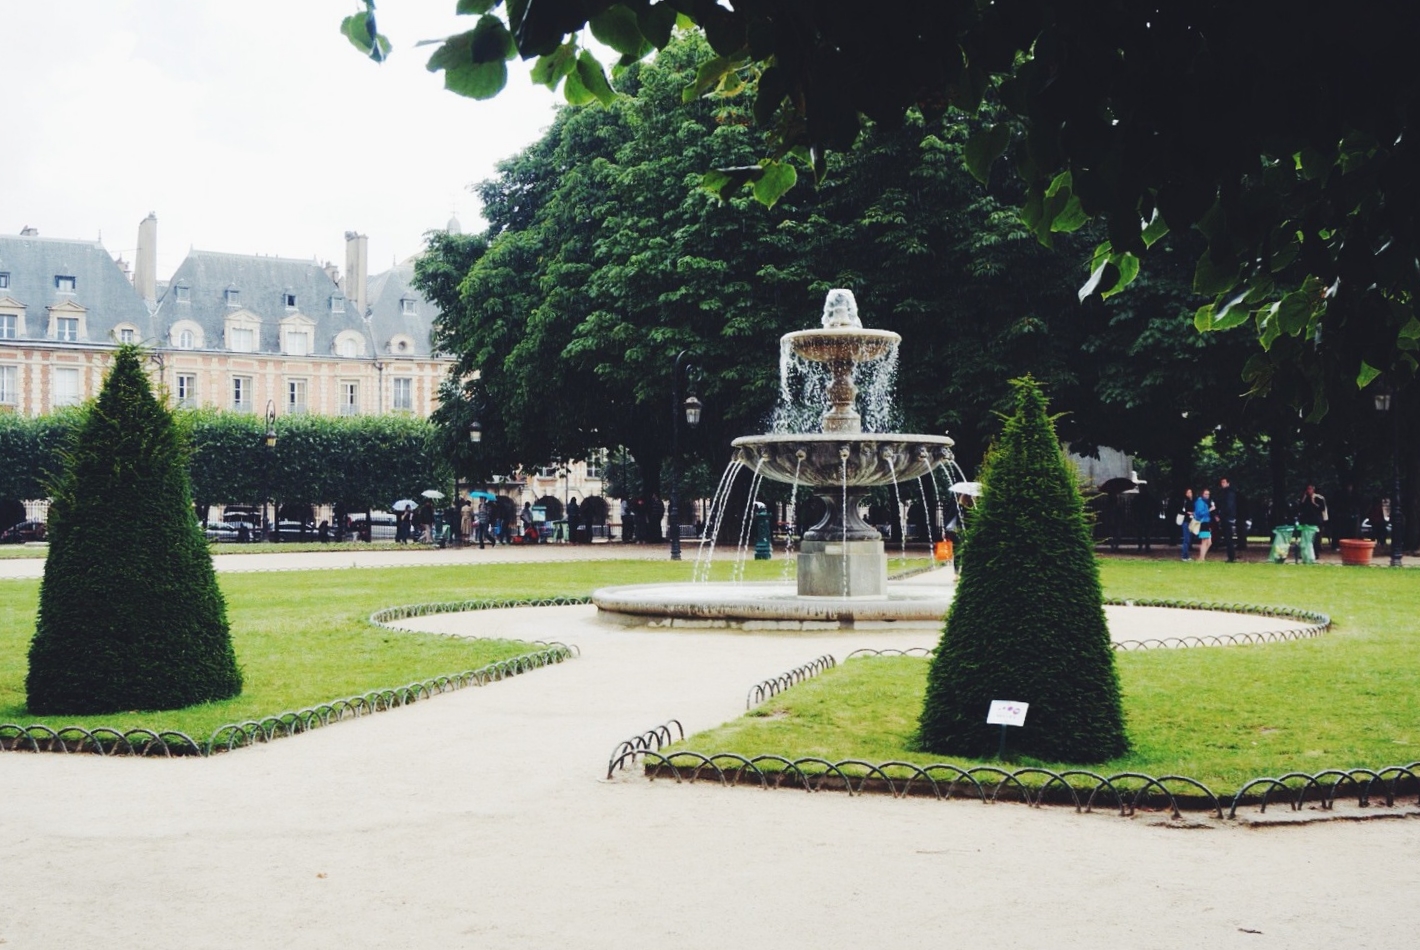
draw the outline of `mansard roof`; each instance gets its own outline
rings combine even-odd
[[[179,320],[191,320],[201,326],[209,349],[221,348],[227,316],[239,310],[256,315],[261,321],[258,350],[267,353],[281,353],[281,322],[297,312],[315,322],[312,355],[332,355],[335,337],[344,330],[354,330],[366,336],[364,321],[323,267],[317,261],[191,250],[172,277],[159,302],[156,317],[164,334]],[[333,309],[332,300],[339,300],[342,310]],[[294,307],[288,303],[288,297],[294,297]]]
[[[431,337],[434,320],[441,312],[412,287],[414,268],[412,262],[406,261],[370,278],[367,304],[370,316],[370,325],[375,345],[375,352],[382,355],[403,355],[426,357],[431,355]],[[412,342],[411,351],[404,353],[391,348],[391,341],[407,336]],[[405,307],[405,300],[412,301],[412,308]]]
[[[79,342],[112,343],[114,329],[122,324],[132,324],[144,339],[156,337],[156,327],[147,307],[122,270],[100,243],[29,235],[0,235],[0,274],[7,274],[9,286],[0,292],[26,307],[26,339],[44,339],[47,335],[47,309],[69,303],[76,304],[86,311],[86,339]],[[59,289],[57,277],[73,277],[73,293]]]

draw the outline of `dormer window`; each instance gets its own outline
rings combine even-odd
[[[55,275],[55,286],[58,292],[63,293],[74,293],[76,290],[76,279],[74,276],[62,275]]]
[[[400,302],[402,315],[417,315],[416,301],[411,298],[401,298]]]
[[[180,302],[190,302],[190,287],[183,284],[179,284],[174,287],[175,299]]]
[[[235,287],[225,289],[225,302],[228,307],[240,307],[240,291]]]
[[[7,272],[0,272],[0,289],[8,289],[10,285],[10,274]]]
[[[79,321],[77,317],[57,317],[56,322],[56,340],[66,342],[77,342],[79,334]]]
[[[292,311],[297,308],[297,296],[293,293],[288,292],[283,295],[285,308]]]
[[[332,313],[345,313],[345,298],[340,295],[333,295],[330,300],[330,309]]]
[[[125,344],[130,344],[136,342],[136,333],[134,329],[130,327],[120,327],[118,331],[118,338],[120,343]]]
[[[195,335],[191,330],[183,329],[178,334],[177,345],[179,349],[191,349],[195,348]]]

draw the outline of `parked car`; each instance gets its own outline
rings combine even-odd
[[[0,532],[0,543],[18,544],[29,542],[41,542],[46,540],[46,527],[44,522],[26,520],[14,525]]]
[[[395,540],[397,529],[395,515],[384,512],[372,512],[369,528],[370,532],[369,540],[377,541],[382,540]],[[365,539],[365,513],[354,513],[350,516],[355,536],[361,539]]]
[[[204,528],[207,539],[211,542],[236,542],[242,539],[241,525],[222,521],[209,521]]]

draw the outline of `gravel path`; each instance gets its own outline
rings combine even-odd
[[[0,944],[21,948],[319,948],[438,946],[509,948],[708,948],[761,943],[792,947],[961,944],[1071,948],[1409,946],[1420,921],[1420,820],[1333,822],[1297,827],[1166,827],[1150,819],[1020,807],[651,783],[629,774],[604,782],[605,760],[618,741],[675,716],[693,731],[738,715],[751,684],[826,652],[845,653],[853,647],[931,645],[932,633],[817,634],[655,633],[598,626],[585,606],[436,616],[409,622],[425,630],[564,639],[582,646],[582,658],[496,684],[210,760],[157,761],[48,755],[0,754]]]

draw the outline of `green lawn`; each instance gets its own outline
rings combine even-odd
[[[235,650],[245,676],[244,693],[231,700],[167,712],[139,712],[91,717],[45,717],[45,724],[176,730],[203,741],[220,725],[313,706],[322,702],[477,667],[530,650],[526,644],[506,641],[472,641],[385,630],[367,623],[368,615],[383,607],[420,602],[585,595],[607,584],[688,580],[694,561],[666,562],[621,561],[394,568],[217,575],[228,604]],[[29,724],[35,720],[24,709],[24,683],[28,645],[34,629],[39,582],[34,580],[0,580],[0,723]],[[778,562],[748,563],[749,576],[777,576]],[[562,632],[550,627],[541,638],[559,640]],[[716,564],[727,576],[732,564]]]
[[[1095,768],[1106,773],[1129,771],[1192,776],[1220,792],[1233,792],[1248,778],[1299,771],[1408,764],[1420,759],[1420,572],[1294,565],[1105,561],[1101,565],[1107,595],[1113,598],[1161,598],[1290,606],[1323,611],[1334,618],[1332,631],[1316,640],[1241,647],[1117,653],[1133,753]],[[922,700],[927,662],[921,658],[856,659],[790,690],[732,723],[691,737],[675,748],[831,759],[941,761],[943,757],[915,752],[911,739]],[[1020,759],[1018,765],[1062,765]]]

